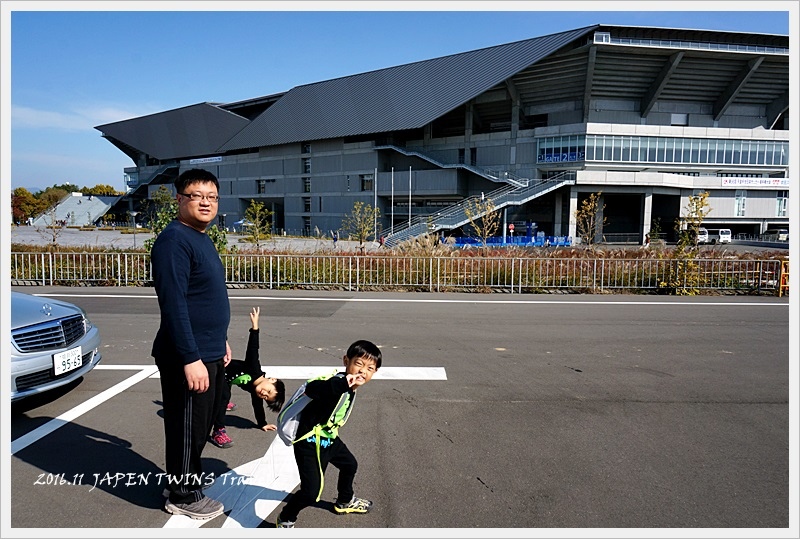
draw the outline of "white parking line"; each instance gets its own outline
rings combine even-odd
[[[264,456],[240,466],[220,477],[206,491],[207,495],[223,503],[228,516],[222,526],[226,528],[257,528],[299,484],[299,475],[291,447],[287,446],[276,436]],[[159,373],[156,366],[102,364],[95,366],[96,370],[138,370],[139,372],[30,432],[12,441],[11,455],[25,448],[137,383],[148,378],[159,378]],[[441,381],[448,380],[444,367],[382,367],[372,380],[418,380]],[[333,371],[341,370],[341,366],[270,366],[265,369],[272,375],[282,379],[304,380]],[[163,528],[199,528],[210,520],[197,520],[181,515],[172,515],[165,524]]]
[[[446,370],[442,367],[381,367],[372,379],[376,380],[421,380],[425,381],[438,380],[446,380]],[[285,380],[305,380],[335,371],[342,371],[342,366],[262,366],[263,370],[270,376]],[[159,378],[161,375],[157,372],[153,374],[153,378]]]
[[[157,366],[129,366],[133,369],[139,369],[140,372],[98,394],[72,409],[51,420],[30,432],[12,441],[11,448],[12,455],[72,421],[142,380],[147,378],[157,371]],[[104,368],[99,364],[95,369]]]

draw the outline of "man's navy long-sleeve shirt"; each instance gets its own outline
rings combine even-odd
[[[154,284],[161,311],[161,323],[153,344],[152,355],[158,358],[173,358],[184,366],[201,358],[204,362],[216,361],[225,356],[228,328],[230,320],[230,308],[223,265],[211,239],[205,234],[174,220],[158,235],[151,251],[151,260]]]

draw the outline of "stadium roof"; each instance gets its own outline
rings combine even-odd
[[[134,159],[142,152],[162,161],[254,149],[265,146],[418,129],[472,101],[476,115],[486,122],[509,122],[508,110],[499,104],[511,95],[524,107],[582,101],[586,118],[589,104],[602,99],[640,102],[639,112],[644,118],[659,100],[694,102],[707,105],[717,119],[736,104],[764,106],[771,123],[788,110],[789,74],[789,36],[683,29],[594,25],[583,28],[295,87],[287,92],[228,104],[205,103],[96,127],[103,135]],[[609,33],[606,42],[599,33]]]

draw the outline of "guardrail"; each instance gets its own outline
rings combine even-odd
[[[353,291],[376,290],[429,291],[497,291],[515,293],[536,293],[560,290],[594,293],[610,291],[632,291],[680,294],[714,290],[750,293],[773,292],[778,290],[781,276],[781,260],[648,259],[513,258],[314,255],[236,254],[222,256],[229,287],[331,289]],[[152,286],[152,271],[148,253],[11,253],[11,285],[108,286]]]

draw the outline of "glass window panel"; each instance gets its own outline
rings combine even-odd
[[[690,154],[689,163],[699,163],[699,139],[692,139],[688,141],[685,141],[686,145],[690,146],[691,151]]]
[[[663,161],[670,163],[674,161],[676,142],[680,152],[680,140],[676,141],[675,139],[666,139],[665,144],[665,152]],[[679,156],[680,159],[680,153]]]
[[[631,137],[622,137],[622,147],[621,160],[624,162],[630,162],[631,158]]]

